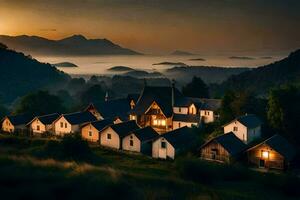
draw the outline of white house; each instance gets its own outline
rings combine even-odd
[[[219,99],[209,99],[201,98],[202,106],[201,104],[200,111],[200,117],[202,122],[207,123],[211,123],[215,121],[219,118],[219,115],[217,113],[218,110],[221,106],[221,100]]]
[[[32,120],[33,118],[33,116],[25,114],[20,115],[8,116],[7,116],[2,119],[2,131],[11,133],[16,132],[24,132],[28,129],[27,128],[26,124]]]
[[[56,135],[63,136],[63,135],[73,133],[80,132],[80,127],[84,124],[90,122],[96,121],[97,119],[93,114],[87,111],[85,112],[78,112],[69,114],[65,114],[61,115],[58,119],[53,122],[54,124],[54,131]]]
[[[246,114],[246,115],[239,117],[235,119],[229,123],[223,126],[225,135],[227,133],[233,132],[240,140],[247,144],[261,137],[261,127],[262,123],[260,119],[259,118],[252,114]]]
[[[185,126],[186,127],[179,128],[175,130],[166,133],[162,135],[153,141],[152,146],[152,157],[154,158],[167,159],[175,159],[175,158],[178,154],[187,150],[195,141],[194,137],[189,128]]]
[[[42,116],[38,116],[36,117],[26,125],[28,126],[30,131],[34,134],[42,134],[46,132],[54,132],[53,123],[60,115],[56,113],[53,114],[46,115]]]
[[[122,142],[123,138],[130,134],[132,131],[137,130],[140,128],[136,123],[135,121],[126,121],[128,122],[124,122],[115,124],[108,126],[102,130],[100,132],[100,145],[103,146],[115,149],[122,149]]]

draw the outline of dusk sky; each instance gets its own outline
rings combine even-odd
[[[150,0],[146,1],[138,0],[0,0],[0,35],[36,35],[52,39],[58,39],[75,34],[82,34],[89,38],[106,38],[122,46],[146,53],[166,53],[177,49],[195,52],[258,52],[262,51],[275,52],[295,50],[300,47],[300,0]]]

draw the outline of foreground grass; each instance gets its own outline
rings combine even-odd
[[[227,167],[223,173],[224,168],[214,164],[200,162],[193,158],[182,158],[175,162],[171,161],[163,161],[155,160],[145,156],[113,151],[108,149],[98,148],[92,148],[92,156],[88,156],[87,160],[75,161],[69,158],[64,158],[53,153],[45,152],[46,147],[49,141],[45,139],[32,139],[12,137],[0,135],[0,190],[2,199],[53,199],[57,198],[78,199],[194,199],[297,199],[300,197],[295,195],[289,197],[282,186],[274,183],[284,181],[282,175],[275,175],[269,176],[255,172],[231,171]],[[233,174],[240,173],[236,176],[230,175],[231,172]],[[228,176],[221,175],[227,172]]]

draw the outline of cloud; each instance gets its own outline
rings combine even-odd
[[[57,30],[58,29],[46,28],[42,28],[44,29],[39,29],[40,31],[51,32],[56,32]]]

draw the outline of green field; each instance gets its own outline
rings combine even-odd
[[[32,139],[0,135],[0,183],[1,199],[62,199],[144,199],[231,199],[235,200],[250,199],[299,199],[299,179],[284,174],[271,174],[255,172],[239,166],[226,166],[204,162],[190,155],[179,158],[175,161],[159,161],[146,156],[114,151],[97,147],[93,147],[90,152],[80,145],[69,143],[63,146],[61,142],[44,139]],[[78,157],[71,154],[80,150],[87,153]]]

